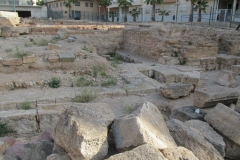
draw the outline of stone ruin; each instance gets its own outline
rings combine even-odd
[[[114,160],[150,159],[169,160],[187,159],[192,160],[221,160],[225,159],[240,160],[240,103],[239,99],[240,93],[239,83],[240,65],[239,55],[240,51],[240,34],[226,29],[192,26],[170,23],[158,23],[148,26],[134,23],[124,24],[83,22],[62,20],[53,21],[34,19],[23,19],[16,23],[0,14],[0,19],[8,19],[1,22],[0,53],[0,124],[2,132],[0,130],[0,159],[7,160],[21,159],[26,160],[72,160],[88,159],[97,160],[105,159]],[[76,100],[91,89],[98,97],[88,103]],[[49,84],[52,77],[60,77],[61,83],[59,88],[51,88]],[[7,129],[12,129],[13,133],[1,133]],[[16,53],[22,53],[21,57],[16,57]],[[15,46],[15,50],[10,48]],[[29,108],[25,108],[27,103]]]

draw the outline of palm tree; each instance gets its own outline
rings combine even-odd
[[[164,16],[169,16],[169,13],[172,11],[168,11],[168,12],[165,10],[160,10],[159,16],[160,15],[162,15],[162,17],[161,21],[163,22],[164,20]]]
[[[156,4],[160,4],[164,1],[162,0],[147,0],[144,2],[148,4],[146,5],[151,4],[153,6],[152,17],[152,21],[155,21],[155,6]]]
[[[198,10],[198,20],[196,21],[201,22],[201,12],[202,10],[205,14],[206,12],[206,8],[208,7],[207,3],[208,5],[208,2],[204,0],[198,0],[194,8],[194,10]]]
[[[136,22],[136,19],[140,13],[141,12],[137,10],[137,7],[135,8],[130,11],[129,10],[129,14],[131,14],[133,18],[133,21]]]
[[[71,2],[72,4],[71,0],[66,1],[68,2],[64,2],[64,4],[67,8],[68,6],[69,12],[69,18],[71,18],[70,10],[71,8]]]
[[[126,0],[118,0],[118,2],[117,2],[119,6],[119,7],[123,6],[125,15],[124,18],[124,22],[127,22],[127,10],[126,12],[127,6],[132,6],[133,0],[128,0],[130,1]]]
[[[112,0],[100,0],[98,4],[101,6],[105,7],[104,15],[106,18],[107,19],[108,19],[107,12],[106,13],[107,7],[108,6],[112,4]]]
[[[109,12],[109,18],[112,18],[112,22],[114,22],[114,16],[115,18],[117,14],[115,13],[117,12]]]
[[[189,18],[189,22],[193,22],[193,14],[194,6],[197,1],[198,0],[187,0],[185,1],[190,1],[191,3],[190,13]]]

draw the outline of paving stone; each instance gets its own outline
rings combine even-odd
[[[18,58],[12,58],[8,59],[3,59],[3,63],[2,61],[3,65],[8,66],[18,66],[23,64],[23,63],[22,59]]]
[[[75,59],[75,55],[71,52],[67,53],[63,53],[59,54],[59,56],[60,62],[74,62]]]
[[[24,56],[23,58],[23,62],[24,64],[31,63],[35,63],[35,56],[31,55],[33,56]]]
[[[48,43],[48,50],[60,50],[61,49],[61,45],[52,43]]]
[[[54,54],[50,54],[48,58],[48,62],[52,63],[59,62],[59,56]]]
[[[188,96],[193,89],[194,89],[194,86],[190,84],[174,83],[169,83],[171,84],[166,84],[165,86],[160,88],[159,90],[162,95],[163,93],[163,96],[168,98],[175,99],[182,97]]]

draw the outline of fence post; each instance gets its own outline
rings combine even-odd
[[[211,5],[210,11],[209,24],[210,27],[211,14],[212,12],[212,7]]]

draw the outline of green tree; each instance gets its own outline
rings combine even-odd
[[[134,8],[130,11],[129,10],[129,15],[130,13],[133,18],[133,21],[136,22],[136,19],[140,13],[139,9],[138,11],[137,8],[138,7]]]
[[[69,11],[69,18],[71,18],[70,10],[71,8],[71,2],[72,4],[71,0],[67,0],[67,2],[64,2],[65,7],[68,7]]]
[[[128,6],[132,6],[133,0],[128,0],[130,1],[126,0],[118,0],[118,2],[117,2],[119,6],[119,7],[123,7],[124,9],[124,14],[125,12],[124,18],[124,22],[127,22],[127,11],[126,11]]]
[[[208,2],[204,0],[198,0],[194,8],[195,11],[199,10],[198,11],[198,20],[196,21],[201,22],[201,12],[204,11],[202,12],[206,13],[206,9],[208,6]]]
[[[161,21],[163,22],[164,20],[164,16],[169,16],[169,13],[172,11],[168,11],[168,12],[165,10],[160,10],[159,15],[162,15],[162,17]]]
[[[44,4],[44,1],[42,0],[38,0],[36,3],[36,5],[41,6],[45,5]]]
[[[185,1],[190,1],[191,5],[189,18],[189,22],[193,22],[193,16],[194,6],[197,1],[198,0],[187,0]]]
[[[108,19],[107,12],[107,6],[110,6],[112,4],[112,0],[100,0],[98,4],[101,6],[105,7],[104,15],[106,18],[107,19]]]
[[[144,2],[148,4],[146,5],[151,4],[153,6],[152,17],[152,21],[155,21],[155,8],[156,4],[160,4],[164,1],[162,0],[147,0]]]
[[[114,22],[114,16],[115,18],[117,14],[115,13],[117,12],[109,12],[109,18],[112,18],[112,22]]]

